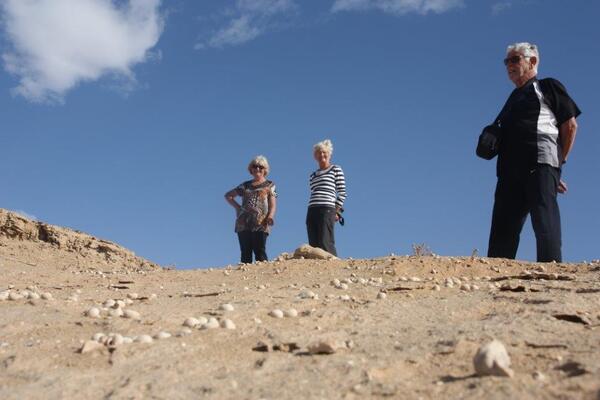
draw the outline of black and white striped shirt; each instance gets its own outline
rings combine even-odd
[[[336,165],[332,165],[324,170],[317,170],[310,175],[310,186],[311,194],[309,202],[309,207],[318,206],[325,206],[342,208],[346,195],[346,189],[344,173],[340,166]]]

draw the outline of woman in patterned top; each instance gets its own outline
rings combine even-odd
[[[319,167],[310,177],[310,187],[311,193],[306,220],[309,244],[314,247],[318,247],[332,254],[338,256],[335,246],[334,229],[335,222],[340,220],[346,195],[345,177],[342,168],[337,165],[331,164],[331,158],[333,150],[332,142],[328,139],[313,145],[313,155]]]
[[[225,194],[226,201],[235,208],[237,216],[235,227],[235,231],[238,235],[240,246],[242,263],[252,263],[252,252],[256,261],[267,261],[266,246],[267,237],[274,222],[274,217],[276,209],[276,199],[277,195],[274,183],[266,178],[269,172],[269,165],[266,157],[258,155],[249,163],[248,170],[253,177],[253,180],[246,181]],[[236,200],[236,196],[243,197],[241,206]]]

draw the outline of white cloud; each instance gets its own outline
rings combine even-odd
[[[512,4],[509,2],[501,2],[494,4],[492,7],[492,13],[495,15],[497,15],[511,8]]]
[[[130,83],[136,81],[132,67],[151,58],[150,49],[155,46],[162,32],[163,22],[158,10],[162,0],[74,0],[1,0],[3,27],[11,49],[2,54],[5,69],[19,78],[19,84],[12,92],[34,102],[62,102],[66,92],[82,82],[97,80],[108,75],[116,76]]]
[[[430,12],[437,13],[442,13],[451,9],[464,6],[464,0],[335,0],[332,8],[332,12],[350,11],[362,11],[376,9],[390,14],[399,15],[404,15],[412,12],[422,14],[426,14]]]
[[[207,40],[202,41],[196,44],[197,49],[204,48],[208,46],[219,48],[230,45],[239,45],[254,39],[277,26],[278,18],[282,16],[286,16],[295,11],[297,7],[294,0],[237,0],[233,8],[227,9],[225,13],[227,20],[224,26],[214,31]]]

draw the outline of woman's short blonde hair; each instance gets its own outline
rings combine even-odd
[[[332,155],[333,151],[333,145],[331,141],[332,140],[326,139],[322,141],[317,143],[313,146],[313,153],[317,152],[318,151],[323,151],[331,155]]]
[[[252,175],[252,167],[255,165],[263,166],[265,169],[265,176],[267,176],[268,175],[270,171],[270,167],[268,161],[266,157],[262,155],[258,155],[252,159],[248,165],[248,170]]]

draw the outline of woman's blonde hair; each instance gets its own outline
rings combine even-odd
[[[318,151],[322,151],[326,152],[331,155],[332,155],[333,151],[333,145],[331,141],[332,140],[326,139],[322,141],[317,143],[313,146],[313,153]]]
[[[268,161],[266,157],[262,155],[258,155],[252,159],[248,165],[248,170],[252,175],[252,167],[255,165],[259,165],[264,167],[265,169],[265,177],[269,174],[270,170],[270,167]]]

